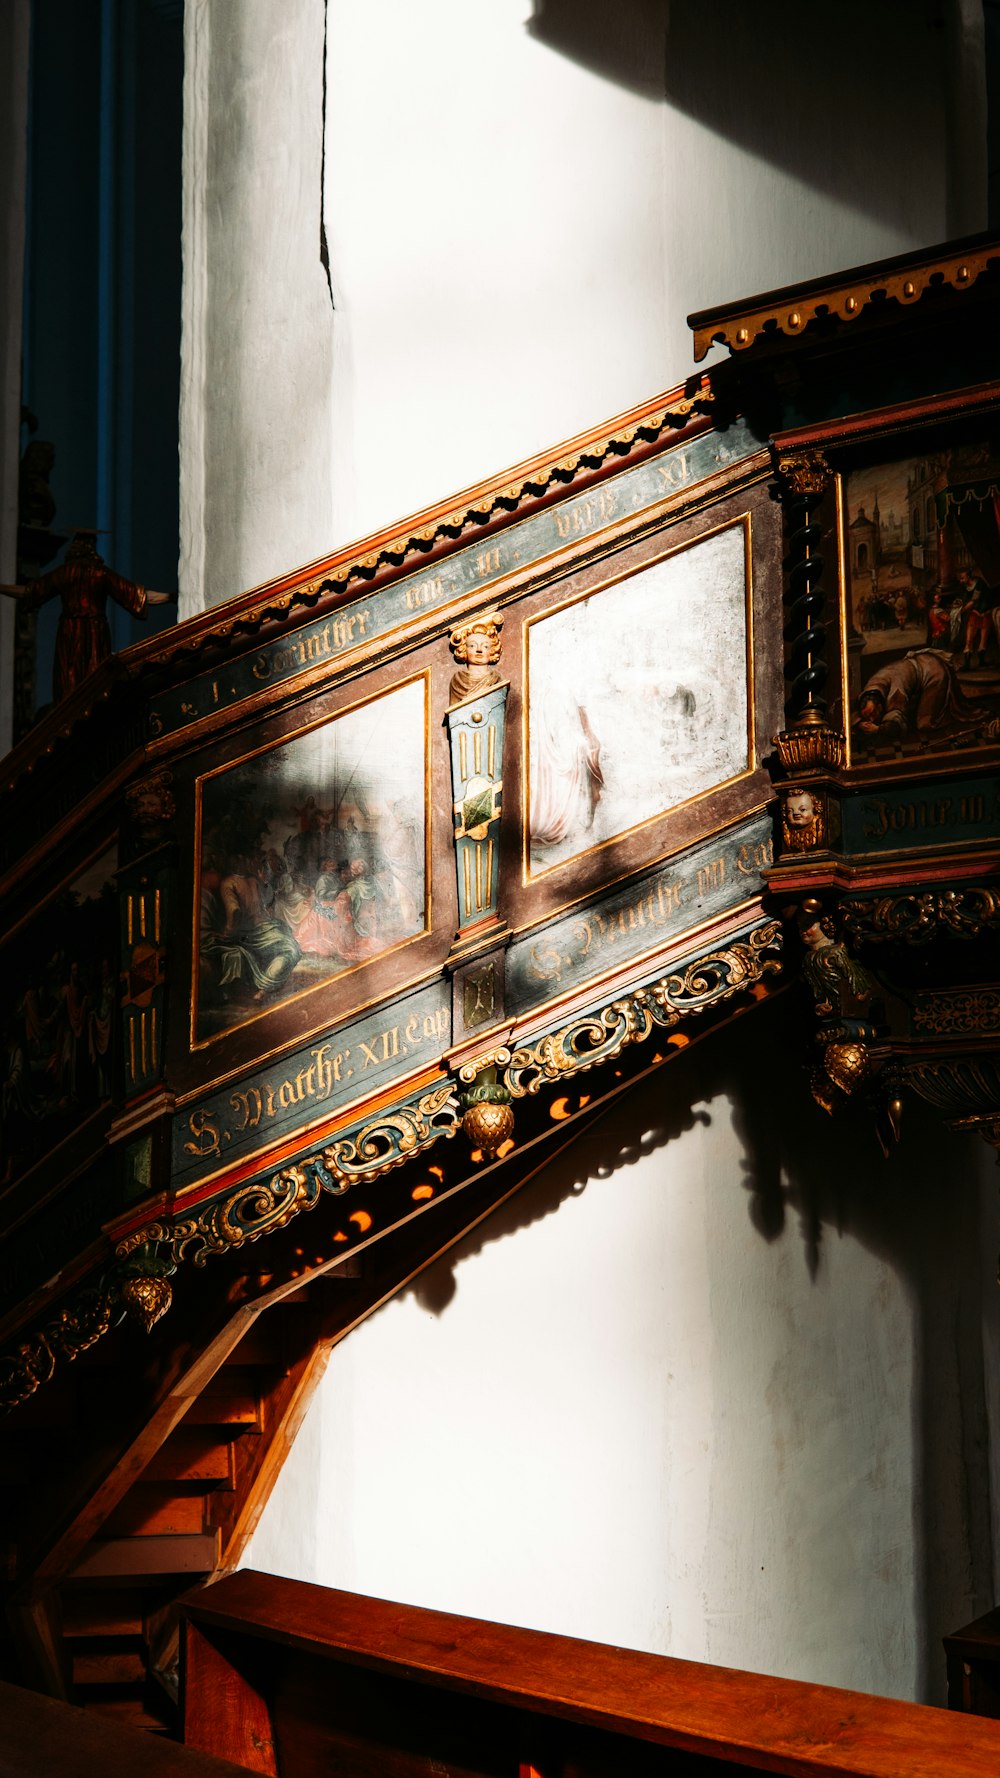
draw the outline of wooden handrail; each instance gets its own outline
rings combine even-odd
[[[441,1613],[245,1571],[185,1598],[185,1742],[282,1778],[341,1768],[357,1772],[506,1771],[545,1778],[572,1768],[590,1774],[679,1769],[676,1755],[705,1755],[730,1767],[796,1775],[851,1774],[868,1778],[995,1778],[1000,1768],[1000,1724],[855,1692],[670,1658]]]

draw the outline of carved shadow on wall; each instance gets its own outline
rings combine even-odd
[[[794,1231],[814,1289],[827,1285],[825,1250],[838,1241],[856,1241],[897,1274],[912,1315],[913,1349],[888,1358],[911,1367],[913,1439],[912,1522],[901,1524],[896,1546],[878,1559],[905,1567],[911,1545],[920,1697],[944,1702],[940,1636],[993,1604],[984,1322],[999,1323],[991,1237],[988,1268],[982,1258],[981,1180],[992,1175],[989,1151],[977,1139],[954,1136],[919,1102],[908,1106],[902,1142],[886,1163],[861,1112],[829,1120],[809,1099],[801,1063],[801,1018],[792,998],[772,1002],[687,1052],[628,1091],[518,1193],[416,1281],[411,1291],[426,1311],[446,1314],[463,1260],[556,1212],[561,1205],[657,1151],[668,1149],[696,1125],[708,1128],[729,1116],[743,1150],[739,1177],[718,1176],[709,1187],[731,1200],[742,1189],[754,1235],[770,1246]],[[864,1412],[874,1393],[868,1376],[849,1377],[843,1413]],[[836,1382],[828,1339],[815,1345],[816,1388],[829,1392]],[[808,1337],[808,1306],[803,1325],[789,1339]],[[770,1392],[759,1413],[774,1412]],[[845,1525],[845,1562],[853,1541]]]
[[[912,141],[914,115],[939,125],[942,144],[946,125],[939,69],[955,48],[939,8],[906,0],[886,0],[877,8],[862,0],[844,0],[834,29],[821,9],[799,9],[793,31],[762,30],[758,10],[733,6],[732,0],[621,0],[612,11],[600,0],[534,0],[528,32],[541,43],[616,84],[691,116],[709,134],[731,141],[806,187],[823,191],[894,228],[898,226],[898,194],[892,182],[865,176],[882,132]],[[970,227],[967,195],[960,192],[955,164],[948,232],[959,233]],[[849,126],[845,126],[843,95],[850,94]],[[938,182],[929,154],[923,171]]]

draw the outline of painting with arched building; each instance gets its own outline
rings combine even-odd
[[[845,571],[845,675],[852,747],[860,757],[886,747],[916,753],[996,744],[1000,736],[1000,440],[981,440],[853,469],[844,477],[841,522]]]

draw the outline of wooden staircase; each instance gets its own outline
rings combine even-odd
[[[331,1346],[318,1323],[318,1304],[337,1287],[317,1280],[258,1318],[215,1371],[95,1531],[61,1583],[51,1619],[61,1646],[58,1692],[70,1701],[155,1733],[172,1734],[176,1723],[177,1633],[171,1605],[189,1587],[235,1565],[266,1496],[259,1493],[262,1479],[278,1469]],[[3,1478],[11,1497],[35,1488],[54,1467],[72,1463],[74,1446],[92,1433],[129,1379],[116,1360],[118,1342],[110,1337],[58,1385],[41,1391],[17,1413],[17,1441],[8,1440]]]
[[[320,1204],[310,1216],[308,1255],[296,1225],[276,1233],[267,1244],[268,1272],[256,1271],[264,1252],[235,1253],[187,1276],[172,1311],[146,1335],[125,1321],[9,1414],[0,1445],[0,1507],[7,1536],[7,1632],[0,1630],[0,1676],[161,1736],[177,1735],[178,1596],[237,1568],[334,1345],[521,1186],[571,1135],[545,1118],[551,1140],[515,1153],[428,1208],[419,1190],[415,1217],[412,1179],[400,1173],[383,1190],[386,1227],[363,1251],[343,1257],[331,1238],[337,1205]]]

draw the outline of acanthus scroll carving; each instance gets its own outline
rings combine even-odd
[[[842,901],[839,910],[846,929],[854,938],[871,942],[897,941],[912,945],[926,944],[941,932],[968,938],[978,937],[985,929],[1000,925],[1000,892],[992,888],[974,887],[916,892],[901,895]]]
[[[610,1004],[599,1012],[574,1020],[557,1032],[545,1035],[536,1045],[515,1050],[502,1078],[514,1098],[537,1093],[542,1086],[615,1059],[627,1045],[645,1040],[656,1028],[671,1029],[683,1018],[723,1002],[760,982],[766,974],[779,972],[782,935],[778,921],[757,928],[750,935]]]

